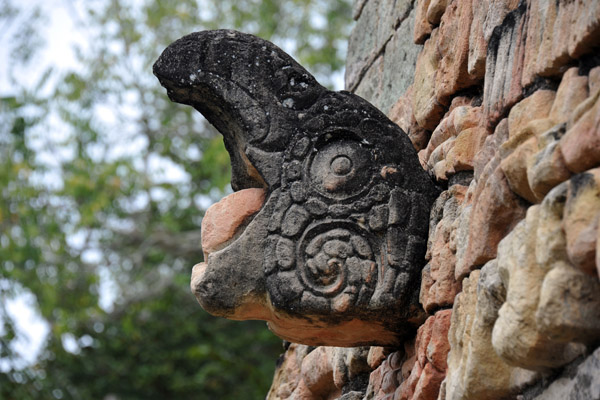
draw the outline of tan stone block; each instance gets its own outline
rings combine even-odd
[[[457,136],[453,146],[446,156],[446,163],[447,161],[449,171],[453,172],[466,171],[472,171],[474,168],[474,160],[477,153],[482,146],[487,135],[487,131],[482,127],[473,127],[464,130]]]
[[[454,117],[455,113],[451,112],[449,115],[442,119],[435,129],[432,133],[430,140],[428,144],[427,149],[430,154],[438,147],[451,137],[455,137],[457,134],[454,123]]]
[[[577,175],[571,178],[564,212],[563,227],[566,236],[567,250],[568,257],[571,263],[582,271],[593,276],[597,275],[595,259],[596,255],[596,244],[597,234],[600,217],[600,167]]]
[[[588,85],[588,78],[585,76],[579,76],[577,67],[573,67],[566,71],[563,76],[559,86],[551,109],[548,117],[556,124],[562,123],[568,121],[571,112],[582,102],[589,96]]]
[[[475,76],[482,79],[485,74],[485,61],[487,53],[487,41],[484,36],[483,28],[485,21],[486,15],[496,7],[490,8],[490,0],[472,0],[473,17],[470,29],[469,42],[469,50],[467,67],[467,71],[471,76]]]
[[[427,10],[427,19],[430,24],[434,25],[438,25],[445,11],[447,6],[448,0],[431,0],[431,1]]]
[[[544,146],[530,158],[527,168],[527,179],[530,187],[537,200],[541,201],[544,197],[552,188],[565,181],[572,175],[567,168],[557,139],[564,131],[564,123],[554,127],[542,135],[538,141],[539,145]]]
[[[481,107],[464,106],[460,106],[455,108],[452,112],[453,116],[452,121],[454,124],[454,131],[458,134],[467,129],[476,127],[480,126],[482,114],[482,110]]]
[[[562,342],[569,342],[592,343],[597,342],[600,337],[600,283],[597,277],[592,278],[567,263],[559,261],[555,263],[554,267],[545,277],[541,288],[539,304],[536,313],[536,321],[541,333],[546,335],[554,340]]]
[[[518,393],[520,388],[531,382],[535,377],[534,373],[510,366],[503,361],[491,348],[491,333],[498,311],[504,300],[505,290],[497,270],[496,260],[491,260],[479,271],[474,271],[463,283],[464,289],[454,307],[449,336],[451,349],[448,358],[448,367],[446,381],[446,400],[469,399],[492,399],[507,398],[511,395]]]
[[[561,150],[567,166],[571,172],[578,173],[594,167],[600,165],[600,101],[596,93],[594,104],[586,111],[581,116],[567,131],[567,132],[561,139],[560,144]],[[590,102],[589,99],[580,104],[578,109],[588,107]]]
[[[470,214],[468,229],[468,238],[464,255],[458,256],[459,252],[457,250],[457,264],[455,274],[456,278],[460,279],[479,266],[496,257],[498,244],[520,219],[524,218],[526,206],[522,200],[511,190],[502,170],[499,165],[499,157],[495,156],[486,168],[489,174],[487,178],[482,175],[480,192],[476,193],[473,202],[473,208]]]
[[[440,54],[437,48],[438,33],[439,29],[434,29],[431,34],[430,38],[425,42],[423,49],[418,57],[415,72],[412,97],[412,102],[415,118],[419,126],[430,131],[433,131],[441,119],[444,113],[444,106],[436,99],[435,92],[435,79],[440,61]]]
[[[378,346],[371,346],[369,350],[367,358],[367,362],[370,368],[374,370],[385,360],[389,353],[384,347]]]
[[[569,16],[569,30],[565,30],[568,34],[563,37],[568,38],[568,50],[571,57],[578,58],[583,54],[592,52],[600,41],[600,3],[595,0],[585,0],[574,2],[569,4],[572,10]]]
[[[580,354],[583,346],[570,343],[565,344],[553,342],[549,337],[540,332],[536,323],[535,314],[539,300],[541,285],[546,271],[538,266],[535,259],[535,248],[540,205],[529,207],[526,219],[520,222],[507,237],[502,240],[498,247],[498,268],[504,284],[507,289],[505,302],[500,309],[492,333],[492,345],[499,356],[509,364],[534,370],[561,366],[572,360]]]
[[[388,114],[388,117],[400,127],[408,136],[412,143],[415,150],[419,151],[427,146],[430,135],[428,131],[422,128],[418,125],[413,112],[412,105],[412,85],[401,98],[393,105]]]
[[[535,250],[535,257],[537,265],[544,271],[550,271],[553,267],[554,263],[568,261],[566,249],[566,237],[563,228],[562,222],[569,183],[564,182],[551,190],[546,196],[542,202],[539,211],[539,222],[536,234],[537,238]]]
[[[494,27],[501,24],[507,14],[518,6],[518,0],[473,0],[473,20],[470,33],[469,46],[468,73],[473,76],[482,77],[485,72],[485,62],[487,54],[487,46]]]
[[[417,0],[416,5],[415,21],[414,30],[413,40],[415,44],[423,44],[432,32],[433,28],[432,24],[428,20],[427,15],[431,0]]]
[[[500,167],[503,171],[510,188],[516,193],[531,203],[536,203],[537,199],[530,187],[527,177],[527,168],[529,161],[538,150],[537,143],[537,138],[531,137],[523,143],[518,146],[514,151],[501,161]]]
[[[552,2],[535,0],[529,3],[528,13],[529,18],[527,28],[527,32],[525,48],[525,57],[522,83],[524,87],[532,85],[538,75],[543,74],[546,76],[558,73],[558,68],[568,60],[567,47],[564,42],[556,49],[553,48],[554,38],[557,36],[554,31],[559,11],[559,2]]]
[[[549,90],[538,90],[528,97],[522,100],[513,107],[511,109],[508,118],[509,139],[512,139],[520,135],[527,125],[533,120],[544,119],[548,117],[556,95],[556,92]]]

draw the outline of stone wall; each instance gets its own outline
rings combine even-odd
[[[426,265],[422,273],[420,301],[429,318],[402,348],[363,347],[359,348],[311,347],[291,344],[281,359],[268,399],[590,399],[600,399],[600,299],[600,234],[598,227],[600,216],[600,3],[596,0],[356,0],[354,8],[355,27],[349,42],[346,88],[375,104],[409,135],[423,167],[445,189],[432,209]]]

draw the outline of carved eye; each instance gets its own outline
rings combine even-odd
[[[373,164],[370,150],[357,141],[349,139],[339,139],[326,144],[315,153],[308,167],[308,178],[312,187],[325,197],[336,200],[344,200],[355,196],[368,189],[373,178]]]

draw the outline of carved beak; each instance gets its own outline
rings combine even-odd
[[[190,105],[200,112],[222,133],[232,164],[232,187],[236,192],[209,209],[203,223],[203,247],[206,262],[194,266],[192,278],[192,289],[202,306],[212,314],[237,319],[266,319],[266,306],[267,298],[262,264],[269,216],[272,211],[271,194],[280,184],[282,150],[286,148],[298,124],[298,115],[326,90],[307,72],[289,56],[271,43],[235,31],[222,30],[193,33],[171,44],[155,63],[153,71],[167,91],[169,98],[173,101]],[[219,211],[228,214],[219,216]]]

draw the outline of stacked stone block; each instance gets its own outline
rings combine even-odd
[[[366,388],[338,379],[329,392],[305,397],[282,396],[269,398],[452,399],[564,399],[600,399],[600,364],[597,346],[600,342],[600,55],[600,2],[593,0],[564,1],[532,0],[357,0],[354,9],[355,25],[348,52],[346,88],[374,103],[404,130],[419,153],[420,164],[445,189],[432,208],[426,265],[422,273],[420,301],[428,317],[412,339],[399,349],[371,348],[361,370],[361,380],[371,370]]]

